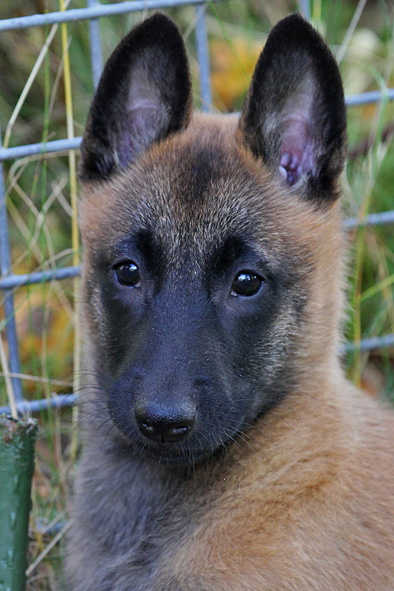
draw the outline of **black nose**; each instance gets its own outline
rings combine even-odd
[[[149,406],[137,406],[135,409],[135,415],[138,427],[141,433],[147,438],[160,443],[174,443],[182,441],[191,431],[195,422],[195,410],[191,408],[176,409],[156,408]]]

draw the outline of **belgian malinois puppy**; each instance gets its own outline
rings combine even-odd
[[[78,479],[67,570],[71,591],[392,591],[394,587],[394,415],[345,381],[338,354],[343,303],[344,265],[338,178],[343,167],[346,142],[345,104],[339,72],[333,56],[317,32],[297,14],[286,18],[274,28],[259,59],[240,118],[193,114],[191,84],[185,49],[178,28],[165,16],[157,13],[126,35],[109,59],[91,107],[83,143],[80,173],[83,184],[81,223],[84,244],[83,293],[89,378],[85,447]]]

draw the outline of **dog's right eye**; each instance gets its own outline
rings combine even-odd
[[[132,261],[124,261],[114,266],[115,275],[118,282],[122,285],[133,287],[140,287],[140,273],[138,268],[136,264]]]
[[[260,289],[265,280],[262,277],[250,271],[247,270],[239,272],[233,282],[231,290],[231,294],[235,296],[248,297],[255,295]]]

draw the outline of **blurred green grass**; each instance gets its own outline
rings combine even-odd
[[[5,164],[13,271],[24,273],[46,268],[57,268],[72,264],[70,184],[67,154],[38,155]],[[71,392],[73,379],[73,337],[75,321],[72,280],[17,289],[15,296],[24,393],[30,399]],[[275,22],[296,8],[296,3],[288,1],[231,0],[210,6],[207,21],[210,39],[214,106],[218,111],[237,110],[242,104],[256,60],[267,34]],[[394,106],[388,102],[349,109],[349,143],[351,156],[343,177],[345,213],[350,216],[394,209],[394,146],[391,139],[382,142],[382,133],[394,122]],[[393,278],[394,274],[394,226],[355,230],[348,236],[352,254],[349,264],[349,308],[346,335],[351,342],[361,336],[378,336],[394,330]],[[59,520],[64,521],[65,501],[72,478],[73,465],[71,410],[42,412],[39,418],[41,427],[37,449],[37,466],[33,489],[34,508],[31,525],[31,563],[47,547]],[[393,4],[369,0],[340,63],[346,92],[353,93],[394,85]],[[64,138],[67,134],[61,40],[59,28],[12,129],[10,146]],[[39,53],[50,31],[49,26],[0,33],[0,117],[2,136]],[[93,93],[90,64],[88,22],[68,24],[75,135],[82,135],[86,116]],[[389,396],[393,388],[393,350],[348,355],[345,361],[349,377],[370,391],[373,396]],[[357,3],[349,0],[325,0],[312,2],[313,21],[337,54],[349,28]],[[62,559],[61,541],[29,575],[28,590],[54,589]],[[198,69],[193,28],[195,16],[194,8],[186,7],[165,11],[176,20],[185,36],[195,85],[195,102],[198,107]],[[103,53],[106,58],[122,36],[142,17],[141,13],[101,19]],[[60,9],[56,0],[1,0],[0,19]],[[0,405],[7,403],[5,385],[0,377]],[[74,0],[68,7],[81,7],[86,4],[81,0]],[[363,143],[369,137],[371,147],[363,150]],[[0,330],[4,330],[6,319],[0,317]],[[52,524],[52,534],[45,534],[47,524]]]

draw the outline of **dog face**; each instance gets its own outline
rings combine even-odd
[[[130,448],[167,465],[190,466],[209,459],[244,434],[253,422],[297,388],[302,374],[324,357],[335,354],[342,268],[338,263],[341,244],[337,198],[345,146],[345,112],[342,88],[336,63],[318,34],[297,14],[285,19],[273,30],[260,57],[240,119],[192,114],[190,77],[182,38],[172,21],[158,13],[141,24],[124,39],[109,59],[91,108],[82,147],[81,176],[84,187],[81,222],[84,245],[83,297],[90,362],[117,433]]]

